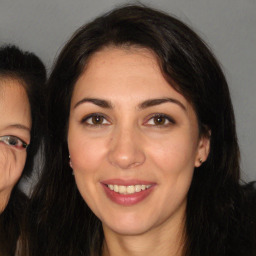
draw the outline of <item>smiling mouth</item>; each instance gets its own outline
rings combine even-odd
[[[149,189],[152,185],[131,185],[127,186],[121,185],[111,184],[107,184],[107,187],[111,190],[117,193],[124,195],[129,195],[141,192],[142,191]]]

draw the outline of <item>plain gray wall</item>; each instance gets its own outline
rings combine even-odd
[[[255,105],[256,89],[256,0],[145,0],[141,2],[173,14],[192,27],[211,47],[221,64],[228,80],[236,116],[239,141],[241,148],[242,170],[242,177],[247,181],[256,180],[256,109]],[[55,57],[66,41],[78,27],[96,16],[109,10],[113,7],[130,1],[102,0],[0,0],[0,44],[7,43],[13,43],[23,49],[35,52],[46,64],[49,72]]]

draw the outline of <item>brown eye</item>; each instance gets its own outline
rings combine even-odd
[[[98,114],[94,113],[96,114],[92,114],[86,117],[82,120],[82,124],[83,123],[89,126],[94,126],[109,125],[110,123],[105,117],[104,115]]]
[[[164,125],[166,122],[166,118],[162,116],[157,116],[153,118],[154,124],[157,125]]]
[[[165,114],[156,113],[158,114],[155,114],[149,119],[148,120],[146,123],[147,126],[154,126],[165,127],[171,124],[175,124],[175,122],[172,117],[169,116]]]
[[[94,116],[90,118],[92,119],[91,120],[92,124],[97,125],[99,125],[103,123],[104,119],[102,116]]]

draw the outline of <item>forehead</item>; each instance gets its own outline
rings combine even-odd
[[[19,123],[25,125],[29,127],[31,126],[30,107],[28,97],[24,87],[20,81],[16,79],[8,78],[0,78],[0,107],[1,121],[1,125],[15,123]]]
[[[138,95],[143,94],[148,97],[158,93],[154,96],[163,97],[167,94],[171,93],[184,101],[186,101],[184,97],[174,89],[166,80],[159,66],[158,60],[154,53],[148,49],[136,47],[116,48],[118,47],[107,47],[92,55],[87,66],[75,84],[75,88],[73,96],[78,96],[85,93],[89,96],[95,96],[89,94],[103,94],[106,96],[114,96],[113,93],[118,94],[128,95],[135,92]]]
[[[26,94],[25,89],[21,82],[17,79],[15,79],[7,77],[1,77],[0,75],[0,96],[1,104],[2,106],[5,102],[17,100],[15,99],[26,96]]]
[[[0,74],[0,98],[2,93],[3,95],[6,91],[8,94],[8,91],[12,92],[17,91],[21,92],[25,92],[25,88],[24,83],[21,79],[9,77],[4,75],[4,76]]]
[[[118,76],[118,71],[123,71],[125,68],[128,75],[135,71],[134,68],[137,68],[138,72],[141,72],[146,69],[152,69],[156,72],[161,72],[158,63],[157,58],[154,52],[148,49],[134,46],[126,46],[122,47],[112,46],[108,46],[93,54],[90,58],[88,64],[85,69],[83,73],[85,75],[92,75],[91,71],[93,73],[97,72],[102,75],[105,73],[107,76],[112,75]],[[114,67],[116,72],[109,73],[109,70],[112,70]]]

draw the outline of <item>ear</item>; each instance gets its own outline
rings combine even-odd
[[[201,137],[199,141],[198,146],[197,152],[195,160],[195,167],[199,167],[203,164],[202,163],[206,161],[210,151],[210,143],[211,131],[209,131],[205,134],[201,135]]]

